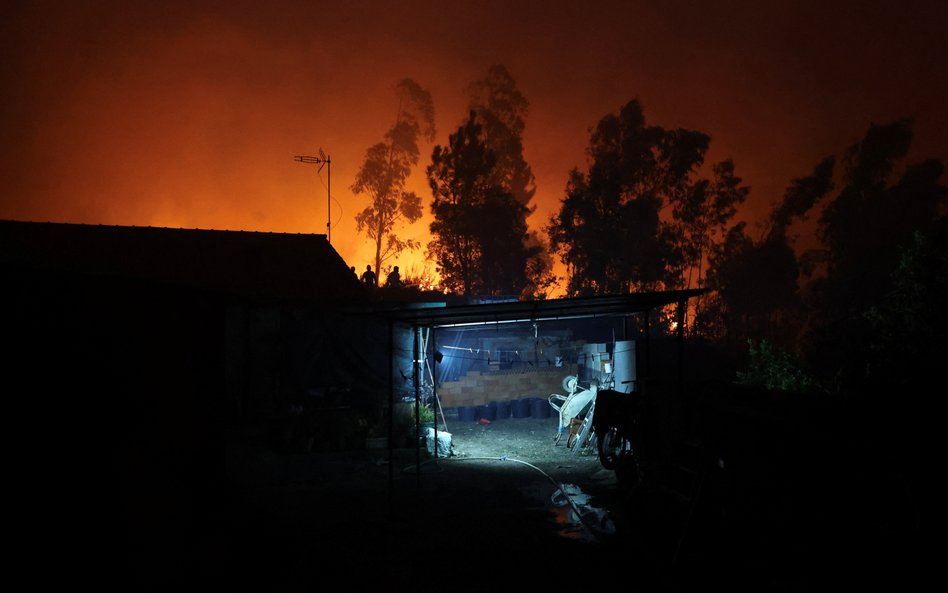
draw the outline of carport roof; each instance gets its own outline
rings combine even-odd
[[[666,305],[685,302],[689,299],[705,293],[708,289],[690,289],[667,291],[643,292],[620,295],[582,297],[528,301],[523,301],[447,306],[443,303],[429,303],[417,308],[399,308],[385,313],[390,320],[426,327],[445,327],[549,320],[606,316],[619,316],[645,312]]]

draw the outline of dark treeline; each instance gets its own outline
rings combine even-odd
[[[396,223],[420,218],[421,198],[403,188],[419,157],[418,137],[434,140],[432,100],[423,88],[407,78],[398,85],[397,121],[381,143],[370,148],[353,189],[372,197],[372,204],[358,215],[359,226],[376,245],[376,269],[405,249],[426,248],[427,258],[435,264],[442,290],[459,295],[516,295],[522,298],[543,298],[556,280],[562,280],[569,296],[613,294],[637,291],[703,287],[709,290],[689,311],[687,333],[742,358],[741,380],[781,389],[851,393],[868,388],[901,388],[935,369],[945,350],[938,342],[945,329],[946,242],[943,167],[938,161],[906,163],[913,135],[910,119],[870,126],[863,137],[839,155],[815,156],[813,169],[792,181],[754,230],[734,218],[745,201],[769,199],[751,195],[732,160],[705,163],[712,138],[699,130],[669,129],[649,123],[643,106],[636,98],[591,127],[585,169],[572,169],[558,209],[540,234],[526,228],[536,188],[532,171],[524,158],[522,137],[529,105],[506,68],[497,64],[469,87],[469,112],[444,145],[435,145],[425,172],[432,193],[430,239],[426,246],[399,239]],[[566,264],[566,278],[552,277],[553,257]],[[801,233],[815,249],[798,248]]]

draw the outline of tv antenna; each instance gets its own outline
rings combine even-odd
[[[318,164],[317,175],[322,169],[324,165],[327,169],[327,219],[326,228],[327,242],[331,244],[331,160],[329,156],[325,154],[321,148],[319,150],[319,156],[295,156],[293,160],[306,164]]]

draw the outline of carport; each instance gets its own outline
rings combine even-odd
[[[620,329],[618,339],[635,339],[642,343],[636,351],[640,370],[638,384],[641,391],[648,392],[652,373],[652,336],[655,313],[674,305],[671,322],[676,342],[675,379],[679,396],[682,390],[685,367],[684,344],[684,328],[688,300],[706,293],[706,288],[669,291],[641,292],[631,294],[529,301],[489,302],[476,304],[452,305],[427,303],[421,307],[403,306],[383,313],[388,326],[390,360],[394,354],[395,326],[410,327],[413,338],[412,378],[415,396],[415,411],[420,408],[423,378],[427,372],[433,391],[434,401],[438,403],[438,367],[444,355],[439,348],[439,332],[457,328],[500,328],[509,324],[533,324],[609,317],[618,320]],[[393,459],[393,409],[395,398],[394,382],[390,363],[389,380],[390,392],[388,400],[389,436],[388,459]],[[420,439],[416,439],[415,462],[419,469],[422,462]],[[389,463],[389,490],[391,494],[394,477],[393,464]],[[422,471],[415,471],[419,485]]]

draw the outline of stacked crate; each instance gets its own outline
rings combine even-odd
[[[480,371],[470,371],[458,381],[444,382],[438,389],[438,393],[442,406],[447,408],[483,405],[487,403],[487,397]]]
[[[523,369],[489,372],[471,371],[457,381],[443,383],[437,390],[443,407],[449,408],[454,407],[484,405],[491,401],[503,401],[533,397],[548,398],[551,393],[563,393],[562,382],[565,376],[576,373],[576,365],[567,365],[559,368]]]
[[[580,358],[580,364],[583,368],[581,372],[580,380],[593,382],[605,379],[612,369],[612,360],[606,343],[587,343],[582,346],[582,352]]]

